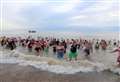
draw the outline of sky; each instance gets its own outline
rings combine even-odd
[[[35,30],[41,32],[45,31],[71,32],[81,32],[86,33],[93,32],[91,33],[98,32],[120,32],[119,27],[120,29],[119,22],[120,11],[119,6],[119,1],[117,0],[0,0],[0,22],[1,30],[4,32],[10,32],[30,30]]]

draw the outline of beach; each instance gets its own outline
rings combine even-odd
[[[19,46],[17,43],[17,48],[16,48],[13,50],[8,49],[3,46],[0,47],[0,81],[3,82],[119,82],[120,78],[120,68],[118,67],[117,66],[116,61],[117,57],[117,53],[110,53],[114,48],[114,46],[108,46],[107,50],[103,51],[105,50],[98,49],[100,50],[94,50],[93,48],[93,52],[91,52],[90,56],[86,57],[85,56],[82,50],[83,49],[78,50],[78,54],[77,61],[75,60],[69,61],[67,56],[67,52],[68,53],[70,49],[68,45],[68,49],[66,51],[65,57],[62,59],[57,58],[57,55],[54,54],[52,50],[52,47],[49,48],[49,52],[47,56],[43,53],[40,55],[39,56],[35,55],[35,51],[29,52],[27,47],[25,47]]]
[[[19,62],[13,59],[11,58],[13,57],[8,57],[7,53],[8,55],[8,52],[10,56],[10,54],[14,54],[11,56],[14,56],[16,58],[18,57],[15,55],[22,55],[22,54],[17,52],[16,54],[11,51],[7,51],[3,49],[2,51],[4,56],[1,55],[1,58],[4,59],[0,61],[1,62],[0,65],[0,82],[119,82],[120,78],[120,76],[108,70],[104,70],[99,72],[91,70],[89,72],[89,67],[88,70],[83,70],[86,68],[81,69],[81,71],[77,70],[79,71],[75,72],[73,71],[75,70],[70,70],[74,72],[69,72],[71,71],[68,72],[72,74],[67,74],[62,71],[60,71],[64,69],[59,69],[59,71],[53,71],[46,69],[42,69],[45,67],[44,64],[44,62],[42,65],[38,63],[37,62],[42,61],[38,59],[37,60],[37,56],[36,58],[29,55],[25,57],[28,58],[24,60],[28,61],[29,60],[33,62],[27,63],[25,65],[25,61],[24,63],[19,61]],[[102,58],[101,62],[106,60],[105,59],[103,58]],[[53,70],[58,69],[56,66]],[[24,50],[21,50],[21,51],[25,53]],[[101,70],[104,67],[100,67]],[[34,61],[38,61],[35,63]],[[110,59],[107,60],[107,61],[109,60],[110,62]],[[20,58],[16,59],[19,60],[19,59]],[[10,59],[12,60],[9,60]],[[106,63],[107,65],[107,62]]]
[[[120,82],[120,36],[119,15],[120,17],[119,10],[119,0],[0,0],[0,82]]]
[[[38,69],[35,68],[30,66],[21,66],[14,64],[0,64],[0,82],[119,82],[120,78],[120,77],[111,73],[107,71],[102,72],[98,72],[84,73],[68,74],[70,75],[62,74],[57,74],[46,71],[45,71]]]

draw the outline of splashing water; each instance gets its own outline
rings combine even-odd
[[[60,60],[50,57],[42,57],[31,55],[27,55],[22,53],[17,50],[14,50],[6,54],[4,52],[0,51],[0,63],[18,64],[23,66],[27,66],[29,65],[42,70],[46,70],[52,72],[60,74],[73,74],[79,72],[91,72],[95,71],[99,72],[101,71],[110,69],[111,71],[115,73],[119,73],[120,75],[120,68],[111,67],[110,65],[102,62],[91,61],[87,60],[80,60],[73,62],[72,63],[64,60]],[[97,58],[92,58],[95,59]]]

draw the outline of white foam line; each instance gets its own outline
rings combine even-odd
[[[45,61],[38,61],[37,59],[37,62],[34,58],[33,61],[31,57],[31,60],[25,60],[24,55],[24,54],[18,52],[18,51],[14,51],[9,54],[1,54],[1,51],[0,54],[0,63],[16,64],[24,66],[30,66],[28,65],[35,67],[35,68],[48,71],[59,74],[74,74],[78,72],[91,72],[95,71],[100,72],[105,70],[108,69],[112,72],[114,73],[118,73],[120,76],[120,68],[115,68],[111,67],[107,68],[104,64],[96,62],[96,63],[88,61],[87,62],[92,66],[86,66],[88,67],[84,66],[81,65],[80,67],[79,64],[77,67],[70,65],[64,66],[66,65],[58,65],[60,64],[56,65],[49,65],[47,60]],[[86,61],[85,63],[87,64]],[[19,56],[16,56],[17,55]]]

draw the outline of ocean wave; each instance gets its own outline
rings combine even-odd
[[[80,60],[72,62],[67,61],[63,60],[59,60],[51,57],[42,57],[31,55],[27,55],[20,52],[16,50],[14,50],[7,54],[5,54],[2,52],[0,52],[0,63],[16,64],[24,66],[32,66],[38,69],[44,70],[52,72],[59,74],[74,74],[78,72],[91,72],[95,71],[98,72],[103,71],[107,69],[110,69],[112,72],[120,74],[120,68],[109,68],[102,63],[89,61],[90,60]]]

